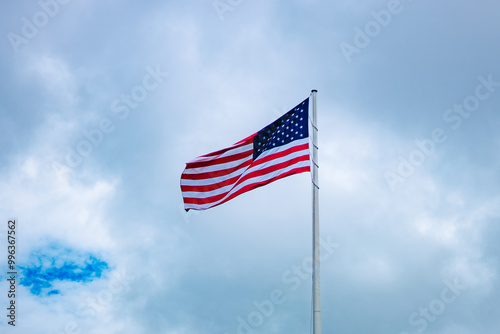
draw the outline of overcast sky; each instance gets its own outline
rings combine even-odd
[[[308,333],[311,325],[311,185],[309,173],[295,175],[250,192],[208,211],[184,213],[179,183],[186,161],[228,146],[256,132],[308,97],[312,89],[318,89],[320,192],[322,327],[324,333],[417,334],[495,334],[499,330],[500,146],[500,39],[499,2],[494,0],[372,0],[368,1],[272,0],[111,1],[45,0],[0,2],[0,264],[0,332],[29,334],[96,333],[228,334],[239,333]],[[8,324],[7,221],[17,218],[16,329]]]

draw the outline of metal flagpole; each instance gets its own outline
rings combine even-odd
[[[312,103],[313,107],[312,118],[312,185],[312,194],[313,206],[312,210],[313,226],[313,271],[312,275],[313,285],[313,334],[321,334],[321,314],[320,291],[320,254],[319,231],[319,195],[318,172],[318,153],[317,134],[318,130],[317,125],[317,121],[316,100],[317,90],[313,89],[312,92]]]

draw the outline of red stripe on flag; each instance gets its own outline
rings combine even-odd
[[[236,161],[249,156],[249,155],[253,155],[253,150],[249,150],[244,152],[211,160],[207,161],[197,162],[188,163],[186,169],[196,168],[200,168],[221,164]]]
[[[186,180],[200,180],[213,178],[222,176],[230,174],[240,169],[250,165],[253,162],[250,160],[248,160],[243,163],[235,167],[222,170],[203,173],[195,174],[183,174],[181,178],[181,179]]]

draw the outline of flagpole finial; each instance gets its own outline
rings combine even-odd
[[[317,91],[318,90],[314,89],[311,91],[312,93],[317,92]]]

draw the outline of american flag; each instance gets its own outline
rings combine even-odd
[[[310,171],[308,120],[309,97],[297,106],[275,121],[258,132],[238,142],[227,148],[201,156],[186,164],[186,167],[181,176],[181,188],[185,209],[204,210],[221,204],[245,192],[265,185],[290,175]]]

